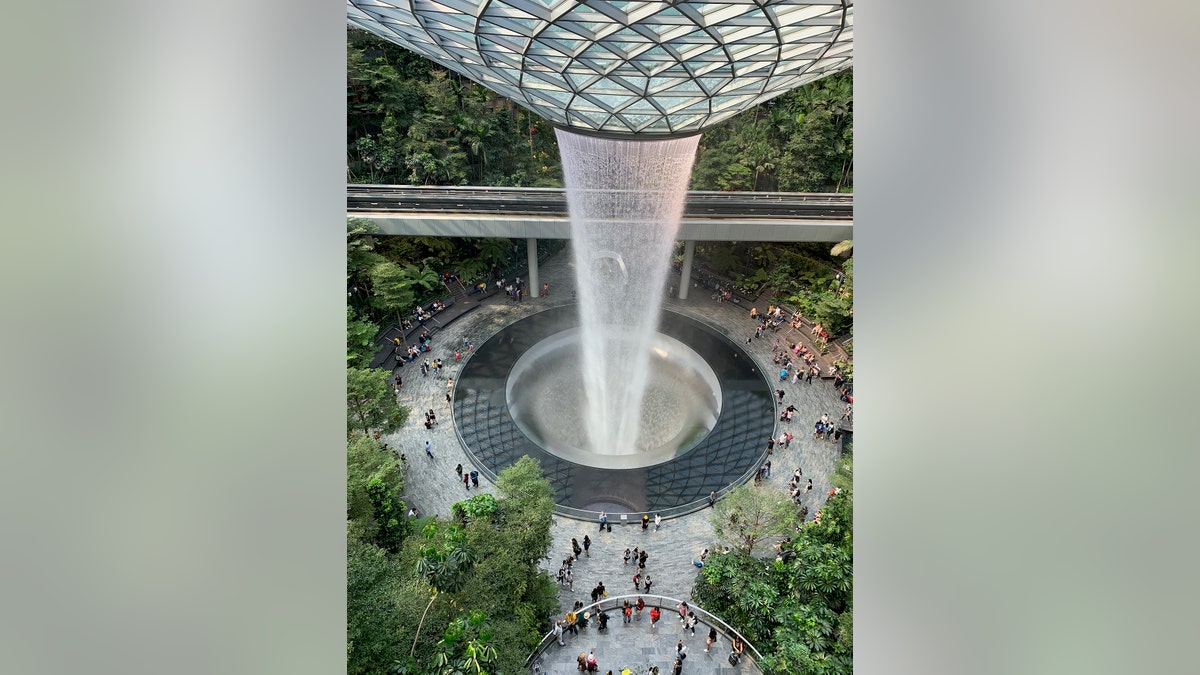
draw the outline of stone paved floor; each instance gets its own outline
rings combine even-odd
[[[639,524],[622,525],[614,523],[612,533],[599,533],[597,524],[556,516],[550,559],[543,564],[552,577],[570,550],[570,539],[592,537],[590,555],[574,565],[574,590],[561,587],[559,597],[563,612],[577,600],[587,603],[590,589],[602,579],[612,596],[633,591],[631,568],[622,564],[625,547],[639,546],[649,552],[647,567],[655,593],[689,600],[697,572],[692,562],[703,548],[715,548],[709,508],[663,522],[661,531],[643,531]],[[407,455],[410,467],[406,485],[408,503],[424,514],[450,515],[450,505],[479,491],[493,491],[494,487],[481,473],[479,489],[466,490],[456,476],[455,465],[461,463],[467,471],[473,467],[454,432],[449,407],[445,400],[447,378],[456,377],[456,367],[450,364],[442,376],[421,377],[419,368],[406,366],[399,402],[413,409],[409,423],[401,430],[384,438],[387,443]],[[785,390],[784,405],[795,404],[799,410],[789,429],[796,438],[787,450],[777,446],[772,457],[772,474],[766,483],[783,491],[797,466],[815,483],[805,502],[811,519],[825,499],[838,450],[834,444],[812,438],[812,426],[823,412],[837,419],[843,407],[831,382],[814,380],[812,384],[778,383],[777,369],[771,362],[772,341],[778,336],[781,343],[801,338],[811,347],[806,337],[785,327],[778,333],[769,333],[746,347],[775,388]],[[550,283],[550,296],[513,303],[499,293],[484,300],[482,306],[434,335],[431,356],[454,365],[453,352],[462,346],[464,335],[478,345],[503,327],[534,312],[573,301],[574,269],[569,247],[540,266],[539,282]],[[670,299],[665,304],[669,308],[720,328],[727,336],[742,343],[754,333],[748,306],[714,302],[702,289],[693,289],[689,300]],[[431,431],[425,431],[423,411],[433,408],[440,423]],[[695,657],[686,663],[684,673],[719,672],[695,668],[703,660]],[[432,442],[433,459],[425,456],[424,441]],[[638,640],[629,642],[629,649],[649,649]],[[699,648],[691,650],[703,653],[703,639],[698,632]],[[663,643],[673,652],[674,636]],[[785,424],[775,421],[775,437]],[[613,635],[620,635],[619,618]]]

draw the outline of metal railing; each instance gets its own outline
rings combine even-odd
[[[585,606],[576,612],[581,615],[589,611],[593,616],[601,610],[615,609],[620,610],[627,598],[633,605],[638,597],[642,598],[647,608],[656,607],[675,613],[681,600],[666,596],[639,594],[609,597]],[[732,642],[731,635],[741,639],[749,653],[741,655],[743,659],[750,657],[755,664],[761,660],[761,655],[753,645],[738,631],[718,617],[697,606],[688,603],[689,608],[704,623],[718,628],[719,632]],[[552,630],[544,636],[527,659],[524,667],[531,668],[534,662],[556,639]],[[596,619],[590,618],[589,625]]]

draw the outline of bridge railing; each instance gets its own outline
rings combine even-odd
[[[588,630],[594,623],[596,614],[601,610],[621,610],[624,600],[629,600],[633,605],[638,597],[642,598],[647,608],[656,607],[666,610],[664,620],[670,616],[667,612],[677,612],[677,607],[681,600],[665,596],[642,594],[633,594],[608,597],[577,610],[578,614],[582,616],[585,612],[590,613],[589,627],[581,630]],[[708,625],[713,626],[731,642],[733,636],[739,637],[746,646],[746,653],[742,654],[742,659],[751,658],[755,664],[761,660],[761,655],[753,645],[738,631],[718,617],[689,602],[689,609],[696,614],[699,620]],[[557,640],[553,632],[548,632],[539,642],[526,661],[525,668],[531,668],[539,656]]]

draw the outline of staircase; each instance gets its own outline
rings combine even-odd
[[[467,303],[469,300],[469,293],[462,284],[460,280],[456,277],[454,281],[447,281],[443,280],[442,283],[454,299],[455,303]]]

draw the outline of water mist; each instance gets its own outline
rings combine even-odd
[[[641,431],[648,372],[673,245],[676,239],[699,136],[665,140],[619,140],[582,135],[556,130],[568,196],[580,316],[582,385],[585,397],[582,415],[589,450],[602,455],[629,455],[645,449]]]

